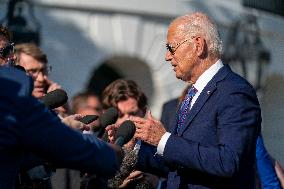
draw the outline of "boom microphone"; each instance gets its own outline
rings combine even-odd
[[[118,146],[122,146],[131,140],[135,133],[136,129],[135,125],[132,121],[128,120],[127,120],[123,122],[118,129],[116,133],[116,139],[115,144],[120,145]]]
[[[44,104],[47,108],[52,109],[59,107],[63,105],[67,102],[68,98],[67,94],[64,90],[60,89],[57,89],[48,93],[44,96],[42,97],[40,101]]]
[[[101,127],[99,132],[97,136],[98,138],[102,138],[103,135],[105,131],[105,128],[109,125],[113,124],[117,121],[118,115],[118,110],[116,108],[112,107],[110,108],[108,108],[105,112],[105,113],[101,115],[100,120],[100,127]]]

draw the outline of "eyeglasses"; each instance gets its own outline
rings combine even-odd
[[[185,40],[176,44],[176,46],[172,46],[171,44],[167,43],[166,46],[167,50],[173,55],[174,55],[176,51],[181,45],[189,40],[190,39],[185,39]]]
[[[14,43],[9,43],[9,44],[2,48],[0,48],[0,57],[3,59],[7,58],[11,53],[14,53]]]
[[[26,72],[31,76],[36,78],[39,74],[39,73],[43,73],[42,74],[47,76],[50,72],[51,74],[52,68],[52,66],[44,66],[44,67],[37,69],[39,68],[30,69],[26,69]]]

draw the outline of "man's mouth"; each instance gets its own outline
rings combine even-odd
[[[44,87],[42,86],[35,86],[34,89],[35,91],[40,92],[44,92]]]

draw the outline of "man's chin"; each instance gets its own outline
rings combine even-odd
[[[183,80],[182,77],[183,79],[182,74],[176,72],[176,78],[179,79]]]
[[[32,93],[33,96],[37,98],[40,98],[44,96],[45,94],[44,90],[42,89],[34,89]]]

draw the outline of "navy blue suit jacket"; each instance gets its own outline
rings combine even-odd
[[[166,144],[163,155],[164,156],[154,155],[157,149],[142,142],[139,154],[139,162],[138,166],[141,170],[157,173],[167,171],[168,177],[167,188],[172,189],[184,188],[197,189],[213,188],[224,189],[249,189],[254,188],[255,174],[255,153],[256,139],[260,131],[261,119],[261,114],[259,104],[254,90],[251,85],[238,75],[232,72],[229,66],[223,66],[211,80],[203,90],[190,111],[185,121],[186,126],[181,129],[179,133],[176,133],[176,125],[172,126],[171,135]]]
[[[9,189],[14,188],[14,184],[24,152],[32,152],[45,158],[57,166],[62,167],[66,167],[96,174],[108,177],[113,176],[118,167],[114,151],[105,143],[99,140],[95,137],[91,135],[83,135],[61,123],[60,119],[49,111],[44,105],[30,95],[33,88],[32,81],[25,73],[14,68],[4,67],[0,67],[0,157],[0,189]]]
[[[168,132],[169,130],[170,132],[172,126],[175,124],[175,112],[177,112],[177,107],[179,103],[179,99],[177,98],[175,98],[168,101],[164,104],[163,105],[162,110],[161,121]]]

